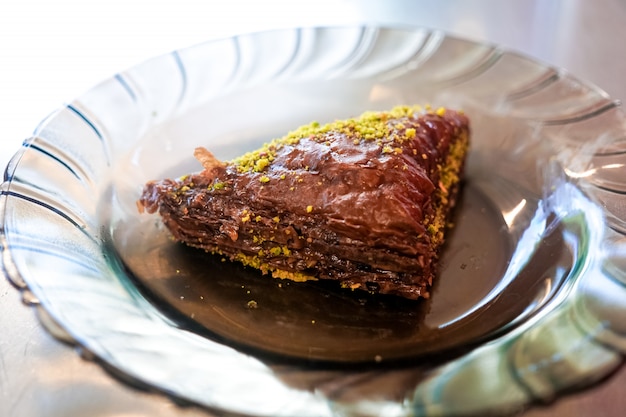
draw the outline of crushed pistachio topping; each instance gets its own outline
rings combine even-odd
[[[284,147],[297,145],[301,139],[307,138],[322,144],[330,145],[329,137],[325,134],[335,132],[346,135],[352,138],[355,145],[359,145],[362,140],[373,141],[383,147],[383,153],[393,152],[393,147],[389,150],[383,146],[392,141],[401,141],[415,138],[416,132],[415,128],[408,127],[400,121],[394,124],[393,120],[406,119],[424,111],[441,116],[445,113],[445,108],[440,107],[434,113],[429,105],[422,107],[418,105],[414,106],[401,105],[395,107],[388,111],[368,111],[355,118],[340,120],[324,124],[314,121],[295,130],[280,138],[275,139],[265,144],[259,149],[245,154],[231,161],[237,168],[239,172],[263,172],[269,167],[276,157],[278,151]],[[265,182],[269,181],[264,175],[260,181]]]
[[[440,201],[439,208],[432,218],[427,220],[427,230],[430,235],[433,242],[440,243],[443,239],[446,226],[446,214],[444,209],[447,205],[451,189],[460,179],[459,177],[463,163],[469,144],[468,134],[464,134],[459,140],[452,144],[445,164],[439,167],[441,171],[439,181],[438,188],[435,195]]]
[[[266,157],[260,157],[255,163],[254,167],[254,171],[256,172],[260,172],[264,170],[270,163],[270,160]]]
[[[206,188],[209,190],[221,190],[225,188],[227,184],[225,182],[217,181],[217,180],[211,184]]]
[[[311,280],[317,280],[317,278],[313,276],[307,275],[301,272],[280,270],[273,267],[262,260],[264,253],[263,251],[258,251],[260,252],[258,256],[253,256],[241,254],[236,255],[234,259],[246,265],[259,270],[265,274],[270,273],[274,278],[289,279],[293,281],[300,282]]]

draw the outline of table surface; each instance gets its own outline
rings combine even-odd
[[[118,0],[82,2],[78,1],[4,0],[0,5],[0,163],[3,167],[41,120],[54,110],[99,82],[150,57],[217,37],[271,28],[322,24],[329,25],[372,23],[391,25],[414,25],[443,30],[459,36],[495,44],[525,53],[551,65],[560,67],[603,88],[613,98],[626,100],[626,0],[553,0],[518,0],[503,2],[495,0],[397,1],[240,1],[221,2]],[[0,416],[172,416],[197,417],[212,415],[205,410],[179,407],[161,395],[135,390],[109,375],[95,363],[81,358],[74,349],[53,338],[42,328],[33,309],[22,304],[19,292],[4,279],[0,279]],[[626,368],[622,368],[594,387],[560,397],[552,403],[531,408],[522,414],[526,417],[555,416],[623,416],[626,409]]]

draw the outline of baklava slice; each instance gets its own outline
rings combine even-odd
[[[147,184],[138,202],[139,211],[158,212],[176,240],[257,269],[278,278],[297,281],[326,279],[339,281],[343,287],[399,296],[411,299],[426,298],[437,273],[437,262],[451,213],[459,193],[470,133],[468,118],[462,112],[449,109],[412,106],[398,106],[388,111],[364,113],[358,117],[325,124],[311,123],[266,144],[259,149],[227,162],[217,160],[209,150],[198,148],[194,154],[204,168],[201,172],[179,178],[154,181]]]

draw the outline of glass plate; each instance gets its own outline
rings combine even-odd
[[[201,44],[149,60],[107,80],[44,120],[8,165],[1,193],[3,264],[9,278],[38,309],[47,328],[126,381],[161,391],[177,400],[238,414],[260,416],[361,416],[446,415],[512,411],[602,379],[619,365],[626,350],[626,180],[626,120],[619,105],[598,89],[562,71],[511,52],[424,29],[360,26],[331,28],[300,28],[243,35]],[[172,242],[156,216],[140,215],[135,204],[144,182],[200,170],[192,155],[194,147],[204,145],[221,158],[231,158],[313,119],[323,122],[406,103],[463,108],[472,120],[473,135],[464,191],[442,259],[441,273],[430,300],[415,302],[343,291],[327,283],[294,283],[271,279]]]

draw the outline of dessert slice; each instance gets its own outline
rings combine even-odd
[[[227,162],[218,161],[207,149],[197,148],[194,154],[205,170],[181,178],[149,182],[145,187],[138,203],[139,211],[158,212],[176,240],[229,258],[277,277],[299,281],[319,279],[338,280],[344,287],[401,296],[412,299],[429,296],[429,289],[435,276],[438,254],[442,246],[448,217],[457,197],[469,138],[468,118],[462,113],[453,110],[400,106],[385,112],[367,112],[356,118],[321,125],[314,122],[266,144],[262,148]]]

